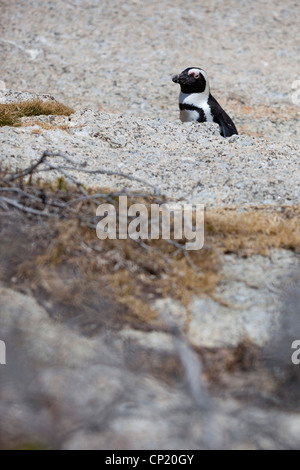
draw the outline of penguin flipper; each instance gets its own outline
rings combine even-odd
[[[226,114],[226,118],[221,114],[216,118],[217,120],[217,122],[221,128],[221,135],[224,137],[229,137],[236,134],[237,136],[238,132],[233,122],[229,116],[225,113],[223,114]]]
[[[213,116],[214,116],[214,122],[218,123],[220,127],[222,137],[229,137],[233,135],[238,135],[238,132],[232,120],[228,115],[222,108],[212,95],[209,95],[209,98],[208,102],[211,108]]]

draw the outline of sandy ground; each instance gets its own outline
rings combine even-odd
[[[73,160],[76,171],[69,172],[70,176],[90,187],[116,189],[131,189],[150,192],[157,191],[162,195],[191,203],[204,204],[206,208],[213,207],[237,207],[241,209],[263,205],[276,208],[280,205],[294,205],[300,203],[300,180],[299,161],[300,147],[287,141],[280,145],[269,139],[260,139],[244,135],[234,136],[226,140],[219,135],[219,130],[217,124],[207,124],[170,122],[163,119],[134,118],[126,115],[115,115],[87,110],[77,112],[69,118],[63,116],[35,118],[25,118],[23,122],[24,126],[19,128],[0,127],[0,162],[12,169],[27,167],[39,159],[45,150],[52,152],[62,152]],[[112,177],[97,173],[95,170],[115,171],[143,181],[141,182],[131,181],[121,177]],[[58,166],[64,164],[63,159],[54,157],[51,161]],[[1,93],[10,100],[14,93]],[[40,175],[44,178],[49,178],[48,174]],[[51,179],[59,177],[54,173]],[[22,95],[16,94],[18,100]]]
[[[177,88],[171,81],[171,76],[189,66],[199,66],[205,69],[211,78],[212,92],[234,119],[240,131],[254,136],[271,137],[275,140],[299,141],[299,106],[292,103],[292,84],[299,79],[300,43],[299,23],[300,15],[300,4],[294,1],[205,1],[142,1],[130,0],[126,3],[115,0],[87,0],[44,2],[33,0],[1,0],[0,39],[1,80],[5,82],[7,88],[40,93],[50,93],[70,105],[91,107],[117,113],[131,113],[144,117],[172,120],[177,118]]]

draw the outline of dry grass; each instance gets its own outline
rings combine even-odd
[[[273,249],[285,249],[300,253],[300,208],[296,207],[282,208],[280,212],[273,209],[257,208],[245,213],[235,210],[224,209],[217,211],[209,211],[206,215],[205,245],[203,250],[189,253],[190,259],[200,272],[196,272],[182,252],[173,258],[171,265],[164,264],[163,260],[151,252],[145,252],[136,245],[130,242],[126,242],[126,258],[140,267],[134,277],[128,268],[124,268],[110,275],[110,281],[123,304],[134,306],[133,298],[142,300],[142,304],[137,304],[137,309],[139,316],[144,315],[144,319],[147,323],[153,321],[153,315],[149,311],[147,304],[153,295],[157,298],[170,296],[188,306],[193,295],[206,294],[214,297],[214,290],[222,279],[222,273],[223,255],[232,253],[240,257],[248,257],[255,255],[269,256]],[[171,257],[172,249],[163,241],[156,241],[149,244],[157,249],[167,257]],[[115,249],[122,250],[120,241],[114,241]]]
[[[45,218],[44,235],[35,242],[37,249],[27,260],[22,258],[19,263],[14,260],[11,264],[15,265],[15,276],[35,289],[45,292],[51,297],[53,291],[57,292],[60,304],[72,304],[80,310],[81,303],[86,304],[86,292],[97,291],[97,284],[110,293],[110,297],[116,304],[121,305],[123,314],[118,317],[118,324],[125,324],[144,329],[164,328],[162,320],[158,318],[151,306],[155,299],[170,297],[179,301],[187,307],[195,295],[208,295],[214,298],[214,292],[223,277],[222,270],[224,255],[232,253],[239,257],[248,257],[258,254],[264,256],[270,255],[274,249],[285,249],[300,253],[300,208],[296,206],[284,207],[257,207],[243,212],[238,208],[228,208],[207,211],[205,215],[205,242],[203,250],[187,252],[162,240],[148,241],[143,245],[132,240],[98,240],[95,229],[89,227],[87,222],[92,220],[101,197],[96,202],[86,199],[73,205],[73,213],[67,209],[51,208],[51,201],[63,207],[65,203],[75,200],[82,195],[78,188],[71,187],[62,175],[55,183],[34,183],[30,178],[31,186],[27,185],[24,180],[20,183],[23,191],[27,187],[31,195],[35,194],[35,199],[18,199],[19,203],[43,212],[52,209],[58,218],[51,219],[51,224]],[[128,199],[128,204],[143,202],[150,208],[154,195],[142,198],[132,193]],[[103,202],[115,203],[118,209],[118,196],[109,195],[106,190],[100,189],[96,192],[103,194]],[[68,289],[61,289],[59,285],[66,270],[77,273],[76,276],[68,275]],[[21,197],[6,193],[7,197]],[[186,323],[187,327],[189,319],[187,314]],[[30,219],[35,216],[25,215]],[[41,225],[38,221],[36,227]]]
[[[54,271],[58,277],[61,267],[68,264],[82,273],[81,283],[84,290],[92,283],[102,282],[112,293],[115,302],[122,305],[128,310],[123,319],[125,323],[143,329],[164,328],[163,323],[151,306],[154,299],[170,297],[179,301],[187,307],[194,295],[209,295],[213,297],[215,289],[223,277],[222,273],[223,255],[233,253],[240,257],[246,257],[256,254],[268,256],[273,248],[287,249],[299,252],[300,242],[300,211],[298,207],[286,209],[279,213],[262,208],[246,213],[228,210],[209,212],[206,217],[206,231],[205,246],[201,251],[189,252],[190,259],[198,271],[197,273],[182,251],[174,255],[175,249],[162,240],[149,242],[147,250],[132,240],[111,240],[101,241],[97,239],[94,230],[83,229],[74,221],[57,223],[55,234],[46,252],[33,261],[34,266],[43,266],[43,273],[39,272],[33,281],[39,283],[45,276],[45,266]],[[76,302],[80,305],[80,299],[77,295]],[[60,293],[64,297],[64,290]],[[189,320],[187,316],[186,328]],[[166,259],[172,262],[167,264]],[[81,207],[83,211],[88,209]],[[87,249],[82,247],[92,247]]]
[[[223,278],[222,268],[225,254],[232,253],[239,257],[246,257],[258,254],[268,257],[274,249],[282,248],[299,252],[300,242],[300,208],[296,206],[276,208],[257,207],[242,213],[239,209],[209,210],[205,217],[205,244],[202,250],[189,253],[189,260],[184,252],[162,240],[149,241],[146,248],[131,240],[98,240],[94,229],[87,227],[82,216],[95,214],[95,203],[85,199],[76,205],[76,216],[48,219],[22,213],[0,215],[0,283],[15,289],[30,293],[47,311],[51,318],[79,331],[83,335],[92,336],[109,332],[113,335],[125,327],[145,331],[169,331],[170,327],[153,308],[153,302],[157,299],[169,297],[176,299],[188,308],[193,296],[210,295],[213,299],[216,287]],[[203,377],[219,395],[240,397],[241,390],[248,390],[251,401],[254,382],[257,396],[266,396],[271,403],[276,391],[276,383],[261,361],[261,350],[246,340],[235,348],[199,348],[195,350],[203,365]],[[177,354],[151,352],[129,341],[124,347],[126,362],[129,371],[142,371],[170,385],[177,383],[185,375]],[[40,184],[32,182],[30,187],[23,179],[21,187],[36,195],[42,190],[48,202],[54,201],[64,203],[76,199],[80,194],[78,188],[70,187],[62,176],[56,183]],[[146,204],[151,204],[153,196],[142,199],[131,193],[128,204],[143,200]],[[45,210],[44,202],[31,202],[25,199],[17,199],[24,204],[33,204],[34,209]],[[189,326],[189,314],[187,308],[185,322],[185,328]],[[118,207],[118,197],[112,196],[112,200]],[[99,190],[104,196],[107,191]],[[62,216],[67,214],[63,209]]]
[[[4,104],[0,104],[0,126],[16,126],[20,125],[20,119],[23,117],[30,117],[44,115],[60,115],[69,116],[75,111],[67,106],[61,103],[55,101],[51,102],[43,102],[39,100],[33,100],[18,103]]]
[[[61,130],[66,132],[70,134],[70,127],[66,124],[58,125],[46,122],[39,120],[32,120],[28,121],[25,122],[23,120],[21,123],[22,128],[23,127],[31,127],[36,126],[40,127],[37,129],[33,129],[31,132],[32,135],[43,135],[43,130],[52,130],[50,131],[57,130]]]
[[[206,215],[206,230],[207,238],[213,240],[215,246],[220,248],[225,253],[235,253],[245,257],[255,254],[259,254],[264,256],[268,255],[271,249],[288,249],[300,253],[300,208],[296,206],[274,208],[258,207],[243,213],[238,210],[230,209],[225,209],[214,211],[209,211]]]

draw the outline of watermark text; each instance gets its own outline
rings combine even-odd
[[[299,365],[300,363],[300,340],[295,340],[292,344],[291,348],[296,350],[295,351],[292,355],[291,358],[293,364],[295,365]]]
[[[6,345],[4,341],[0,341],[0,365],[6,365]]]
[[[128,206],[128,200],[127,196],[119,196],[118,212],[114,204],[102,204],[97,209],[96,215],[102,219],[98,222],[96,231],[98,238],[102,240],[109,239],[113,239],[154,240],[162,239],[167,240],[177,240],[186,241],[185,246],[186,250],[200,250],[204,244],[204,204],[182,204],[176,203],[160,204],[151,204],[150,208],[146,204],[138,203]]]

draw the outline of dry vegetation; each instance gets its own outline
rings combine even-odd
[[[216,286],[222,279],[223,256],[227,253],[234,253],[242,258],[256,254],[267,256],[272,248],[284,248],[299,252],[300,240],[299,225],[300,207],[256,208],[243,212],[233,208],[206,212],[205,221],[205,249],[193,252],[186,252],[183,244],[162,240],[137,242],[132,240],[98,240],[95,231],[97,220],[95,216],[96,208],[100,203],[108,202],[118,207],[119,196],[126,193],[87,190],[71,176],[72,160],[62,155],[61,168],[51,163],[51,154],[45,153],[37,163],[18,173],[11,173],[4,169],[0,170],[0,284],[22,292],[29,293],[45,308],[51,318],[79,331],[89,337],[107,332],[115,333],[127,327],[143,331],[169,331],[178,345],[178,351],[171,353],[152,351],[141,346],[131,346],[130,342],[124,346],[124,365],[126,374],[146,374],[173,388],[182,383],[193,394],[192,377],[204,381],[217,396],[253,401],[253,397],[265,406],[287,408],[295,402],[300,378],[293,373],[277,378],[262,357],[261,350],[246,340],[237,347],[199,348],[192,359],[182,348],[188,347],[181,332],[175,330],[151,308],[153,300],[170,296],[188,306],[191,296],[204,293],[213,297]],[[37,438],[9,443],[9,447],[16,448],[28,447],[33,448],[57,448],[60,444],[47,436],[42,439],[43,445],[35,444]],[[167,202],[162,196],[151,193],[140,194],[128,192],[129,204],[142,201],[148,205],[154,202]],[[57,179],[51,183],[40,182],[39,176],[42,171],[55,172]],[[0,447],[7,448],[7,439],[4,433]],[[62,420],[66,410],[60,409],[56,413]],[[108,408],[108,416],[114,416],[112,409]],[[203,373],[195,373],[203,364]],[[206,398],[207,406],[211,406],[211,398]],[[286,371],[291,365],[284,364]]]
[[[38,182],[39,171],[58,171],[59,167],[51,165],[51,155],[45,153],[36,165],[13,176],[3,172],[0,184],[0,204],[4,210],[15,210],[37,220],[43,232],[43,242],[39,243],[40,247],[29,260],[20,260],[15,273],[18,280],[23,279],[35,290],[47,285],[50,294],[54,287],[62,304],[68,305],[71,300],[80,305],[80,298],[92,285],[96,289],[100,275],[104,286],[113,294],[114,302],[123,306],[120,321],[144,328],[163,328],[161,321],[151,309],[150,305],[155,299],[169,296],[180,301],[187,307],[192,296],[200,293],[214,296],[214,290],[222,278],[222,262],[224,254],[234,253],[241,257],[247,257],[256,254],[267,256],[272,248],[282,248],[300,252],[300,207],[256,208],[243,212],[233,208],[207,211],[205,218],[205,245],[202,250],[187,252],[183,243],[163,240],[148,241],[116,240],[100,241],[96,236],[95,230],[97,222],[95,215],[98,205],[105,202],[113,203],[118,211],[118,197],[123,194],[128,195],[128,203],[143,202],[149,206],[154,202],[167,202],[163,197],[149,193],[144,194],[100,191],[86,191],[82,185],[73,179],[64,170],[53,184]],[[61,284],[61,273],[68,266],[79,273],[72,282],[73,288],[67,292]]]
[[[0,104],[0,126],[16,126],[20,125],[20,119],[23,117],[31,117],[43,115],[60,115],[69,116],[75,111],[67,106],[63,104],[56,101],[48,101],[32,100],[18,103],[4,104]]]
[[[214,240],[214,246],[221,246],[224,253],[236,253],[242,256],[249,256],[253,254],[260,254],[264,256],[268,255],[271,248],[282,248],[292,250],[299,253],[300,249],[300,227],[299,223],[300,217],[300,208],[297,206],[287,206],[269,207],[264,206],[254,208],[245,212],[233,208],[211,211],[206,215],[206,233],[210,235]]]

